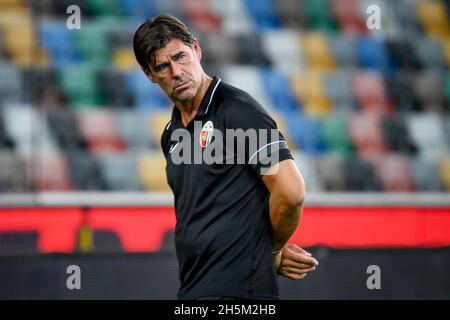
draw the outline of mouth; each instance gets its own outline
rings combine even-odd
[[[174,90],[183,90],[187,88],[188,88],[189,84],[191,80],[189,80],[187,81],[182,83],[176,86],[175,86]]]

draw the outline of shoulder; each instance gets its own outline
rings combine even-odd
[[[225,118],[230,118],[238,116],[240,117],[263,116],[269,116],[268,112],[265,109],[262,105],[253,98],[250,94],[245,91],[233,86],[226,83],[222,83],[222,85],[218,88],[217,97],[222,103],[221,106],[221,110],[224,114]]]
[[[162,132],[160,141],[162,152],[163,150],[164,155],[166,155],[170,146],[170,138],[172,130],[172,121],[169,121],[164,128],[163,132]]]

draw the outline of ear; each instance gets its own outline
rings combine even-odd
[[[196,55],[198,59],[198,61],[201,61],[202,55],[202,53],[200,45],[197,38],[195,38],[193,44],[193,48]]]
[[[148,79],[153,83],[155,83],[155,80],[153,76],[150,71],[147,71],[143,70]]]

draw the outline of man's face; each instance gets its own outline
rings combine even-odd
[[[192,48],[187,45],[178,39],[173,39],[164,47],[155,52],[155,64],[152,69],[152,73],[148,76],[151,81],[158,84],[167,95],[174,101],[188,101],[194,98],[200,86],[202,71],[200,63],[201,55],[201,51],[197,40],[195,40]]]

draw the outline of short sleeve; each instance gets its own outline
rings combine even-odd
[[[160,142],[160,146],[165,158],[167,159],[168,154],[169,150],[170,138],[170,134],[171,130],[169,130],[169,128],[171,124],[171,122],[169,122],[165,127],[164,131],[162,132]]]
[[[233,141],[234,140],[233,150],[236,161],[247,164],[260,176],[264,175],[267,170],[274,165],[284,160],[293,158],[283,135],[277,127],[276,122],[261,105],[248,95],[241,98],[230,99],[225,111],[226,128],[234,131]],[[227,133],[227,145],[232,141]]]

